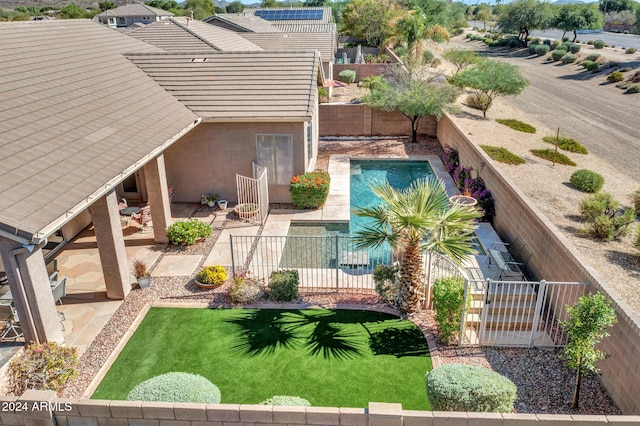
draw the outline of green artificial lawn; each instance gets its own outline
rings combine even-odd
[[[486,145],[480,145],[481,148],[493,159],[499,162],[514,165],[524,164],[525,160],[517,155],[511,152],[504,148]]]
[[[223,403],[257,404],[275,395],[290,395],[305,398],[314,406],[367,407],[369,402],[402,403],[404,410],[430,410],[425,388],[425,374],[432,369],[426,342],[420,330],[412,323],[387,314],[367,311],[312,309],[300,310],[240,309],[151,308],[92,396],[96,399],[124,400],[132,388],[142,381],[167,372],[185,372],[203,375],[220,388]]]
[[[581,144],[575,140],[571,138],[561,137],[558,138],[558,147],[563,150],[571,152],[583,154],[587,154],[588,150]],[[542,138],[544,142],[550,143],[556,145],[556,136],[546,136]]]
[[[535,127],[515,119],[496,119],[496,122],[507,126],[515,130],[528,133],[536,133]]]
[[[557,153],[552,149],[537,149],[529,151],[536,156],[553,162],[555,159],[555,163],[566,165],[575,166],[577,164],[565,155],[561,153]]]

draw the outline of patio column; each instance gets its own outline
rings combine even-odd
[[[53,341],[60,343],[65,342],[55,305],[48,275],[42,251],[38,246],[25,246],[15,241],[0,237],[0,255],[7,275],[14,304],[17,310],[22,332],[27,343],[32,341],[37,342]]]
[[[106,286],[107,297],[113,299],[124,299],[130,291],[132,286],[129,269],[129,264],[126,254],[121,222],[118,207],[118,200],[114,190],[99,199],[90,207],[101,264]]]
[[[156,243],[168,243],[166,229],[170,224],[171,215],[165,166],[163,153],[149,162],[143,167],[149,204],[150,204],[153,227],[154,237]]]

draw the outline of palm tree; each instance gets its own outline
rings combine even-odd
[[[357,207],[353,210],[356,215],[373,219],[372,224],[355,233],[355,241],[358,247],[378,247],[387,242],[394,250],[401,249],[403,253],[398,274],[398,286],[397,307],[404,312],[410,312],[418,310],[425,293],[422,252],[437,252],[447,256],[459,264],[474,253],[471,243],[472,234],[475,228],[474,221],[480,216],[475,209],[457,204],[450,205],[443,182],[435,178],[417,180],[404,190],[397,190],[387,182],[378,182],[371,185],[372,190],[384,203],[373,207]]]

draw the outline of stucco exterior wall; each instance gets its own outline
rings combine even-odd
[[[559,231],[537,208],[532,201],[521,192],[516,185],[498,171],[489,157],[452,122],[448,116],[444,116],[439,122],[437,135],[441,144],[446,145],[458,150],[461,164],[472,167],[481,174],[495,201],[496,216],[493,225],[500,236],[506,241],[512,241],[520,234],[535,252],[528,264],[531,273],[537,278],[552,281],[583,281],[591,283],[587,289],[591,292],[599,291],[609,296],[615,308],[619,321],[611,330],[611,336],[605,339],[600,349],[612,355],[598,364],[602,371],[602,382],[615,402],[625,414],[640,414],[640,316],[634,313],[623,298],[614,291],[599,273],[590,266]]]
[[[307,170],[305,129],[307,122],[285,122],[281,123],[265,122],[254,123],[203,123],[166,150],[165,159],[167,182],[173,186],[175,191],[174,202],[198,202],[202,194],[214,193],[231,202],[237,201],[236,184],[236,173],[246,176],[252,176],[252,162],[257,160],[256,145],[256,134],[291,134],[293,142],[294,163],[294,174],[301,173]],[[288,185],[270,185],[269,190],[270,203],[291,203]],[[317,153],[317,141],[315,145]]]

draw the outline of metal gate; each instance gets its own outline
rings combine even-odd
[[[559,324],[566,319],[566,305],[572,306],[585,291],[587,283],[571,282],[521,281],[517,282],[495,281],[489,279],[485,281],[467,281],[465,285],[465,300],[468,301],[463,312],[460,331],[459,344],[466,344],[488,346],[541,347],[560,347],[566,345],[566,336]]]
[[[268,215],[269,206],[267,169],[252,162],[253,178],[248,177],[237,174],[236,177],[238,205],[236,209],[237,214],[243,219],[255,224],[263,224]]]

